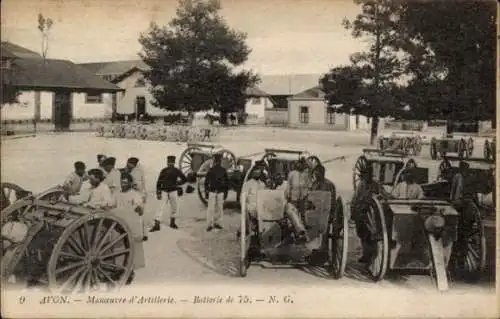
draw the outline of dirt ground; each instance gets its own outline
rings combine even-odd
[[[175,283],[203,284],[220,283],[254,285],[269,284],[274,285],[325,286],[358,290],[362,294],[370,295],[385,291],[389,297],[404,293],[417,293],[422,296],[435,295],[435,302],[444,307],[440,311],[446,312],[446,304],[454,304],[466,313],[470,312],[463,304],[473,299],[488,303],[494,300],[494,272],[495,222],[493,217],[487,223],[488,261],[489,267],[480,283],[470,284],[459,282],[451,283],[452,296],[448,292],[445,297],[437,293],[429,276],[417,275],[389,275],[386,280],[374,284],[368,279],[362,266],[358,264],[359,244],[351,228],[349,258],[345,277],[337,281],[326,279],[324,270],[306,267],[278,267],[264,264],[251,266],[245,279],[238,278],[236,265],[239,247],[234,234],[240,222],[239,210],[226,206],[223,223],[224,229],[217,233],[205,233],[205,208],[195,193],[182,196],[180,203],[181,212],[178,223],[180,229],[176,231],[164,226],[161,231],[149,235],[149,240],[144,243],[147,267],[136,272],[135,285],[163,285]],[[29,190],[38,192],[60,183],[71,170],[73,162],[81,160],[90,168],[96,165],[96,154],[106,154],[117,158],[117,166],[122,167],[129,156],[138,156],[146,174],[147,188],[149,194],[145,218],[149,223],[157,210],[165,210],[163,203],[155,199],[155,185],[158,172],[165,166],[167,154],[179,156],[186,147],[186,143],[177,143],[101,138],[89,133],[40,134],[38,137],[3,141],[1,173],[3,182],[15,183]],[[369,146],[367,133],[341,132],[323,132],[265,128],[236,128],[222,131],[219,143],[239,157],[252,154],[251,158],[261,157],[265,148],[275,148],[305,150],[319,157],[325,164],[327,177],[335,183],[338,192],[347,203],[352,195],[352,168],[362,148]],[[418,165],[429,168],[430,181],[435,178],[439,161],[430,160],[428,145],[423,147],[422,154],[416,160]],[[477,157],[481,157],[483,142],[478,138],[474,152]],[[339,156],[345,156],[345,160],[328,161]],[[229,200],[236,198],[234,193],[230,193]],[[169,219],[167,211],[163,220]]]

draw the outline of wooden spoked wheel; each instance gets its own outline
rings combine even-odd
[[[1,208],[2,210],[10,205],[11,205],[16,201],[22,198],[24,198],[32,194],[28,191],[15,184],[11,183],[1,183],[0,186],[2,194],[1,195],[2,202],[1,203]]]
[[[489,160],[490,158],[490,144],[488,140],[485,140],[485,141],[483,149],[483,154],[485,159]]]
[[[246,193],[242,193],[240,199],[241,210],[240,227],[239,244],[240,242],[240,251],[238,263],[238,272],[240,277],[246,277],[247,273],[247,269],[249,268],[250,264],[250,259],[248,255],[248,247],[249,235],[248,228],[247,222],[248,224],[248,218],[246,206]]]
[[[179,159],[178,168],[187,176],[188,174],[193,172],[192,164],[193,160],[193,152],[200,151],[200,148],[196,147],[189,147],[185,150],[184,150]]]
[[[64,195],[65,194],[64,190],[60,187],[56,186],[36,195],[36,199],[38,200],[53,201],[57,201],[61,199]]]
[[[330,274],[336,279],[343,277],[346,268],[348,248],[348,232],[349,228],[348,223],[348,218],[344,212],[344,208],[342,199],[339,195],[336,200],[334,215],[328,220],[328,244],[329,260],[328,265]]]
[[[486,263],[486,239],[484,231],[484,227],[479,208],[471,199],[464,203],[464,207],[460,212],[461,217],[459,221],[458,230],[458,236],[457,240],[453,245],[453,249],[450,262],[452,274],[463,279],[474,281],[479,279]]]
[[[221,154],[222,158],[221,159],[221,166],[227,169],[236,167],[236,164],[237,160],[235,154],[230,151],[226,149],[222,149],[217,151],[218,154]]]
[[[436,160],[437,158],[437,141],[434,137],[431,139],[430,146],[430,153],[431,159]]]
[[[389,257],[389,251],[388,232],[383,208],[378,198],[374,195],[368,206],[369,207],[366,216],[366,224],[369,234],[369,238],[366,243],[369,248],[369,255],[370,257],[367,265],[370,277],[375,281],[379,281],[383,279],[387,270]]]
[[[471,157],[473,153],[474,147],[474,142],[471,136],[467,141],[467,157]]]
[[[2,210],[1,219],[1,228],[8,222],[13,221],[23,221],[27,219],[31,213],[35,211],[35,207],[31,200],[24,200],[20,199],[22,200],[18,200]]]
[[[202,164],[197,173],[197,192],[200,199],[205,206],[209,205],[208,204],[208,198],[205,189],[205,184],[206,176],[209,170],[212,166],[213,164],[213,160],[209,159]]]
[[[132,273],[134,252],[132,244],[131,232],[121,220],[114,216],[104,212],[97,212],[84,216],[68,226],[61,234],[54,247],[47,266],[47,272],[49,287],[52,291],[64,294],[71,293],[83,293],[95,290],[113,290],[118,289],[126,283]]]
[[[368,162],[367,158],[363,155],[357,159],[357,160],[353,170],[353,189],[356,190],[359,183],[362,177],[362,175],[365,171],[369,169],[368,166]]]

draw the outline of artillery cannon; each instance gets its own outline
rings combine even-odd
[[[448,272],[465,274],[470,278],[477,278],[485,266],[485,242],[483,226],[478,208],[473,201],[467,200],[458,205],[450,199],[449,188],[441,182],[428,184],[428,169],[412,165],[398,164],[402,167],[394,179],[388,178],[373,181],[379,187],[362,189],[367,183],[354,182],[356,193],[370,192],[371,196],[367,203],[354,201],[350,204],[359,217],[358,223],[368,230],[363,239],[368,251],[372,252],[367,264],[370,277],[376,281],[382,280],[388,270],[412,270],[429,271],[439,290],[448,290]],[[402,180],[405,171],[412,171],[416,183],[421,185],[425,195],[423,199],[395,199],[387,196],[381,190],[387,186],[392,187]],[[386,158],[375,160],[363,160],[358,163],[366,163],[363,169],[375,171],[378,161],[387,162]]]
[[[213,154],[218,153],[222,154],[222,165],[226,168],[233,167],[236,163],[236,156],[230,151],[224,148],[220,145],[207,143],[188,143],[186,148],[181,154],[179,158],[178,164],[178,168],[187,176],[191,173],[197,173],[205,162],[209,159],[211,159]]]
[[[287,216],[284,213],[286,201],[281,190],[273,190],[267,189],[258,191],[257,196],[257,220],[253,219],[249,214],[246,207],[246,193],[242,193],[241,200],[241,220],[239,237],[240,245],[239,276],[245,277],[251,264],[266,261],[275,264],[309,265],[325,267],[333,278],[338,279],[343,276],[347,263],[348,241],[348,217],[344,212],[343,200],[340,196],[335,200],[332,208],[332,193],[324,191],[314,191],[309,194],[305,217],[306,223],[311,227],[307,230],[309,241],[305,246],[294,243],[294,234]]]
[[[457,138],[452,135],[449,135],[440,139],[432,138],[430,142],[430,155],[433,160],[437,159],[438,155],[442,158],[446,157],[448,153],[456,153],[460,159],[464,159],[468,158],[473,155],[474,146],[474,142],[471,136],[467,140],[463,137]]]
[[[422,147],[422,138],[418,134],[402,132],[397,132],[399,133],[394,133],[387,137],[381,136],[378,141],[378,146],[380,150],[391,150],[401,152],[407,155],[412,155],[417,156],[421,153]]]
[[[62,293],[85,292],[96,290],[113,290],[131,282],[133,270],[142,266],[137,260],[143,259],[142,238],[140,241],[133,237],[128,225],[120,216],[120,211],[95,210],[57,200],[63,195],[62,189],[55,187],[40,194],[27,196],[16,200],[2,210],[2,260],[1,277],[3,285],[8,285],[11,277],[46,286],[53,292]],[[26,229],[25,233],[19,233],[19,229]],[[11,234],[17,230],[17,234]]]
[[[356,190],[363,173],[369,169],[372,173],[374,180],[382,183],[383,184],[395,186],[401,179],[401,174],[405,168],[409,168],[416,167],[417,165],[414,159],[407,157],[405,153],[389,150],[367,149],[363,149],[363,155],[359,156],[353,169],[353,189]]]

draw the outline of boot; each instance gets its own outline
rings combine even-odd
[[[170,218],[170,228],[174,229],[178,229],[178,227],[175,223],[175,218]]]
[[[155,232],[160,230],[160,221],[158,220],[156,220],[155,219],[154,224],[150,229],[149,231],[151,232]]]

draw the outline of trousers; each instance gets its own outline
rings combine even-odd
[[[222,222],[223,218],[224,193],[209,192],[208,203],[206,218],[208,226],[212,226],[217,223]]]
[[[163,216],[163,212],[167,209],[168,205],[170,205],[171,218],[176,218],[178,214],[178,206],[179,208],[178,201],[178,197],[177,190],[166,193],[166,195],[167,195],[165,199],[165,205],[163,209],[159,209],[156,214],[155,217],[156,220],[161,221]]]

